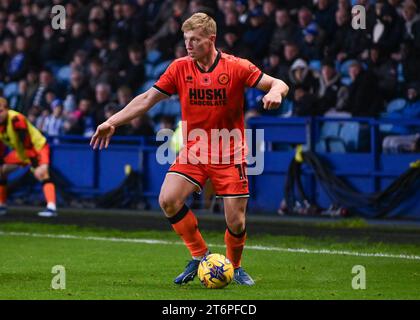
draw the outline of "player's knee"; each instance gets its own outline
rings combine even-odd
[[[34,176],[35,174],[36,179],[40,181],[48,180],[49,178],[48,170],[38,170],[40,171],[35,171]]]
[[[184,202],[180,200],[175,197],[169,196],[165,194],[161,193],[159,197],[159,202],[160,206],[166,215],[170,217],[170,216],[174,216],[182,207],[184,203]]]
[[[227,225],[228,227],[233,233],[238,234],[239,234],[245,230],[245,217],[235,216],[237,217],[233,217],[226,219]]]

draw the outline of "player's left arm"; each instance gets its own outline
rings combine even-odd
[[[268,93],[262,99],[264,105],[264,109],[270,110],[271,109],[278,109],[284,97],[288,94],[289,88],[286,83],[279,79],[270,76],[264,73],[262,77],[256,86],[257,88]]]

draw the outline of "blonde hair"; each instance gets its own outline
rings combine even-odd
[[[183,23],[181,30],[184,32],[195,30],[199,28],[202,28],[203,33],[207,36],[214,35],[216,35],[217,28],[216,27],[216,23],[213,18],[212,18],[208,15],[204,13],[195,13]]]

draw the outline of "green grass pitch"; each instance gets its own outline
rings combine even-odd
[[[205,289],[196,278],[193,282],[183,286],[173,285],[173,278],[181,272],[189,257],[185,248],[174,233],[159,231],[126,232],[104,229],[81,228],[72,226],[26,223],[1,223],[0,228],[0,299],[168,299],[172,300],[193,299],[374,299],[420,299],[420,246],[377,243],[362,241],[343,242],[333,238],[326,239],[301,237],[250,235],[243,255],[243,265],[256,281],[255,287],[244,287],[232,284],[221,290]],[[66,273],[66,290],[55,290],[50,286],[54,275],[51,271],[54,265],[64,265]],[[360,264],[366,269],[366,290],[356,290],[352,289],[352,267]],[[224,254],[222,233],[203,233],[206,241],[212,244],[211,251]],[[409,257],[388,257],[345,255],[335,252],[342,250],[353,253],[379,253],[397,255],[409,255]],[[144,243],[145,239],[164,240],[164,242]],[[282,250],[288,248],[310,250],[306,252]],[[137,242],[123,239],[144,239]],[[61,235],[69,235],[74,238],[66,238]],[[276,251],[272,248],[283,248]]]

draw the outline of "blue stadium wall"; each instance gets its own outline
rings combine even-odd
[[[160,165],[156,159],[157,144],[138,138],[113,138],[112,143],[108,149],[94,152],[89,146],[88,139],[77,137],[59,137],[51,140],[52,164],[72,185],[71,189],[82,197],[93,194],[102,194],[115,188],[125,179],[125,166],[129,165],[142,174],[143,194],[152,208],[158,209],[158,197],[161,185],[169,165]],[[249,204],[250,213],[264,213],[275,214],[283,198],[285,181],[288,167],[295,154],[294,148],[272,148],[276,143],[297,144],[304,144],[311,149],[315,149],[316,141],[319,136],[316,127],[322,119],[297,118],[293,119],[267,118],[250,119],[250,127],[263,129],[266,147],[264,154],[264,170],[262,174],[249,177],[251,197]],[[325,164],[332,168],[335,174],[343,178],[356,189],[366,194],[382,190],[409,168],[409,164],[419,159],[419,154],[383,154],[378,151],[375,134],[380,123],[373,123],[371,119],[361,119],[369,123],[372,144],[368,152],[335,153],[318,152]],[[331,204],[330,200],[324,190],[315,179],[312,171],[304,166],[303,175],[304,187],[310,198],[316,201],[320,206],[327,207]],[[396,217],[420,219],[420,183],[419,186],[408,199],[387,217]]]

